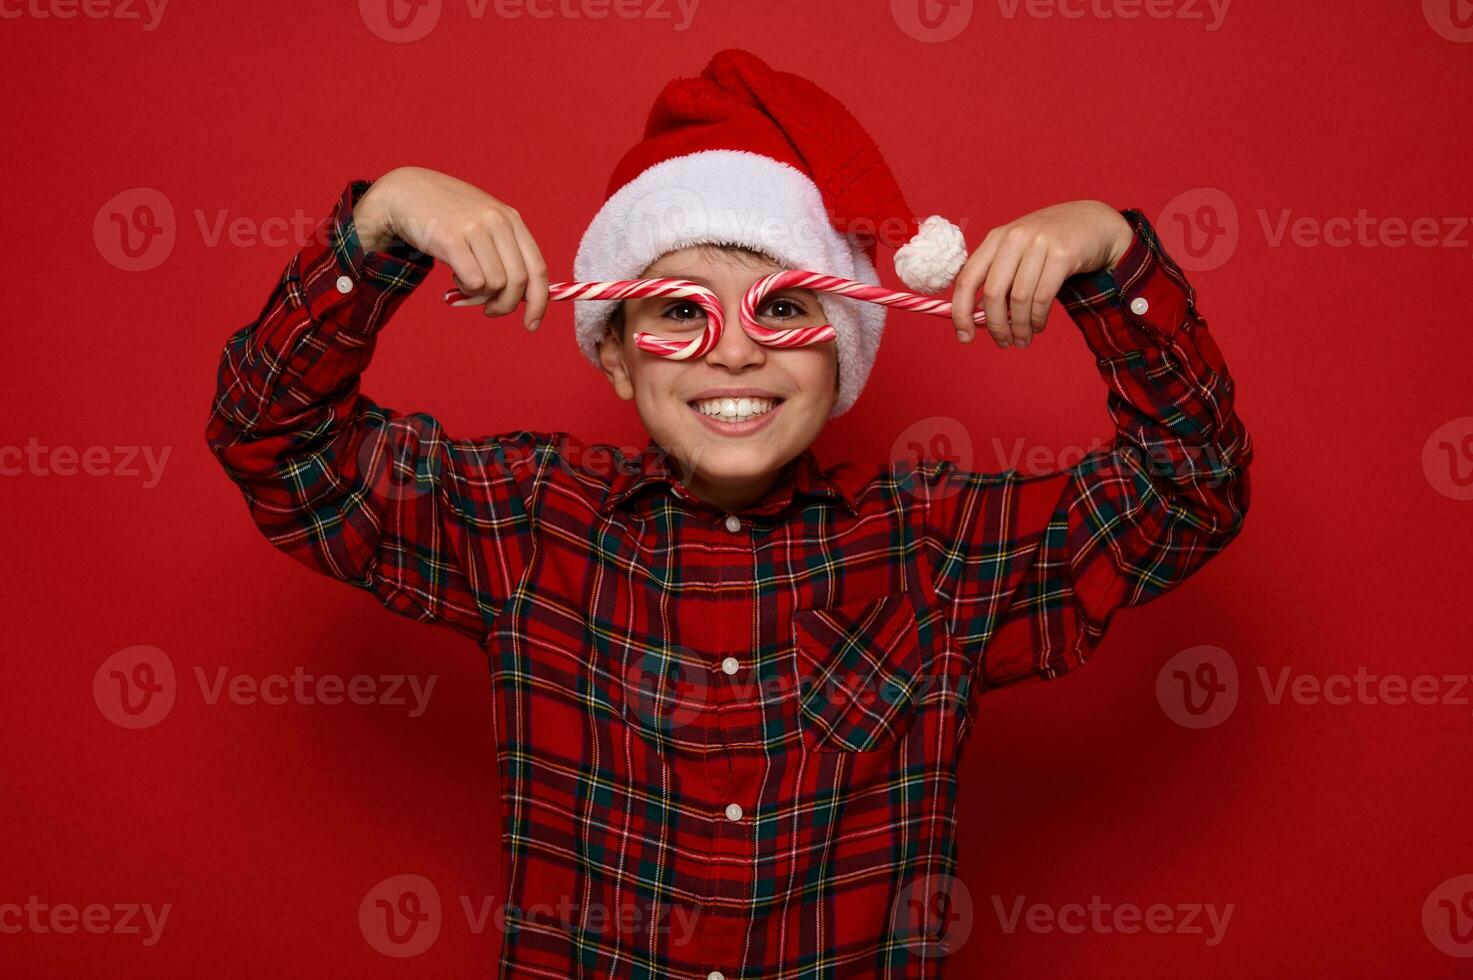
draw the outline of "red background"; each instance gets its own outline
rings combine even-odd
[[[456,896],[496,896],[499,818],[484,659],[465,639],[412,623],[280,556],[261,539],[202,437],[221,345],[258,311],[297,245],[207,240],[221,212],[246,224],[326,214],[346,182],[413,162],[467,178],[522,210],[557,278],[568,276],[578,237],[660,84],[734,44],[815,79],[850,105],[886,151],[915,209],[964,221],[973,248],[988,228],[1057,201],[1091,197],[1146,210],[1180,259],[1178,195],[1213,188],[1235,207],[1236,250],[1189,274],[1238,383],[1240,407],[1256,443],[1252,510],[1243,536],[1183,589],[1119,617],[1091,665],[1065,680],[990,694],[963,766],[959,859],[976,917],[949,976],[1465,976],[1469,962],[1438,950],[1422,908],[1439,884],[1473,871],[1473,691],[1438,682],[1460,704],[1272,703],[1258,674],[1468,674],[1467,560],[1473,502],[1452,498],[1423,450],[1445,424],[1470,468],[1468,307],[1473,231],[1442,243],[1468,215],[1473,45],[1445,37],[1456,0],[1233,4],[1217,31],[1202,20],[1051,15],[979,0],[956,38],[907,34],[905,4],[702,1],[686,31],[677,18],[472,17],[463,0],[447,0],[433,31],[411,44],[376,37],[354,3],[170,4],[153,31],[132,20],[36,16],[51,0],[3,2],[6,135],[3,446],[169,448],[162,478],[24,473],[0,478],[9,528],[0,902],[171,904],[163,937],[0,933],[0,973],[9,976],[486,976],[494,971],[500,935],[468,929]],[[976,469],[1005,469],[1015,443],[1049,456],[1109,434],[1103,390],[1080,338],[1057,306],[1048,333],[1028,351],[957,347],[945,322],[896,315],[866,395],[817,444],[824,461],[883,459],[908,427],[966,434]],[[385,405],[436,413],[454,436],[533,427],[634,447],[645,441],[635,414],[576,353],[565,304],[536,333],[440,306],[443,266],[386,330],[364,389]],[[207,703],[194,676],[413,673],[438,682],[423,716],[385,705]],[[1202,935],[1004,930],[996,905],[1089,903],[1235,906],[1221,943]],[[413,960],[377,954],[358,927],[358,903],[379,881],[406,872],[430,878],[448,907],[439,941]],[[110,654],[141,643],[163,650],[178,672],[177,703],[159,724],[133,732],[109,722],[92,695],[93,677]],[[1156,699],[1157,674],[1174,654],[1203,644],[1228,650],[1238,670],[1238,706],[1220,726],[1180,727]],[[154,269],[125,271],[107,234],[114,195],[139,187],[159,191],[174,209],[175,246]],[[1285,208],[1296,218],[1437,219],[1438,245],[1272,241]]]

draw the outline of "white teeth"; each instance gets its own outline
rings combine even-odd
[[[725,421],[738,421],[764,414],[772,409],[776,403],[775,399],[751,397],[732,398],[728,397],[702,400],[694,403],[697,410],[703,414]]]

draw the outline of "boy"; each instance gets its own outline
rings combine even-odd
[[[916,225],[877,149],[841,104],[811,83],[738,50],[718,53],[699,78],[674,80],[658,98],[642,139],[620,163],[574,263],[578,281],[680,277],[711,288],[727,315],[721,339],[704,357],[673,360],[640,349],[634,335],[685,336],[706,326],[700,305],[676,298],[575,303],[578,342],[651,433],[639,458],[603,446],[611,465],[567,434],[518,431],[473,441],[452,441],[430,416],[392,413],[357,391],[378,331],[439,258],[494,317],[525,303],[524,324],[534,330],[547,308],[548,272],[518,212],[466,183],[416,168],[349,185],[330,223],[330,246],[309,245],[292,260],[260,318],[228,341],[207,437],[269,540],[307,565],[372,592],[392,611],[461,631],[488,651],[504,808],[503,859],[509,889],[501,977],[837,978],[939,976],[947,944],[946,886],[955,870],[955,766],[983,691],[1028,678],[1052,678],[1085,661],[1117,607],[1145,602],[1180,582],[1238,534],[1248,504],[1249,437],[1233,409],[1233,385],[1189,286],[1140,213],[1089,201],[1055,206],[993,231],[969,258],[956,228],[938,217]],[[1069,470],[1041,476],[971,473],[930,458],[848,474],[819,467],[811,446],[826,420],[854,404],[877,351],[884,308],[824,293],[783,289],[755,311],[763,326],[834,325],[835,340],[794,349],[759,345],[739,326],[736,309],[751,282],[786,267],[875,282],[877,228],[904,227],[896,268],[909,287],[935,292],[954,284],[955,327],[965,342],[979,295],[998,346],[1025,348],[1058,294],[1098,360],[1117,440]]]

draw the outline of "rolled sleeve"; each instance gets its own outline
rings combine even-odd
[[[305,308],[315,320],[329,320],[365,336],[374,334],[433,268],[434,259],[405,242],[396,242],[382,250],[364,251],[353,220],[353,208],[372,185],[370,181],[356,180],[348,183],[333,211],[323,222],[313,240],[299,252],[287,277],[296,290],[293,300]]]
[[[1115,266],[1069,278],[1061,288],[1060,299],[1081,328],[1091,349],[1100,357],[1118,357],[1121,353],[1151,347],[1170,346],[1180,330],[1187,329],[1196,316],[1195,291],[1180,268],[1163,248],[1151,223],[1138,208],[1121,211],[1134,230],[1133,242]]]

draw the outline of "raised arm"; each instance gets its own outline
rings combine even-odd
[[[961,472],[945,461],[921,465],[925,496],[925,542],[936,574],[935,591],[951,605],[953,633],[970,658],[973,694],[1024,679],[1056,677],[1083,662],[1103,635],[1115,608],[1145,603],[1182,582],[1239,534],[1248,506],[1251,441],[1234,407],[1234,385],[1217,344],[1196,306],[1195,292],[1139,211],[1124,212],[1133,233],[1124,254],[1111,267],[1066,278],[1058,295],[1095,356],[1116,431],[1113,443],[1066,470],[1037,476]]]
[[[395,413],[360,393],[360,376],[370,361],[378,332],[434,265],[429,245],[423,253],[375,214],[365,223],[375,248],[364,248],[355,215],[371,185],[359,180],[348,185],[317,237],[292,258],[259,316],[228,339],[219,366],[217,390],[207,426],[208,444],[241,491],[253,520],[272,544],[311,568],[374,593],[387,608],[422,621],[440,623],[482,642],[526,567],[532,545],[536,490],[562,434],[516,432],[465,442],[450,439],[431,415]],[[474,256],[456,264],[457,279],[474,289],[488,284],[487,273]],[[449,246],[436,241],[433,250],[453,254]]]

